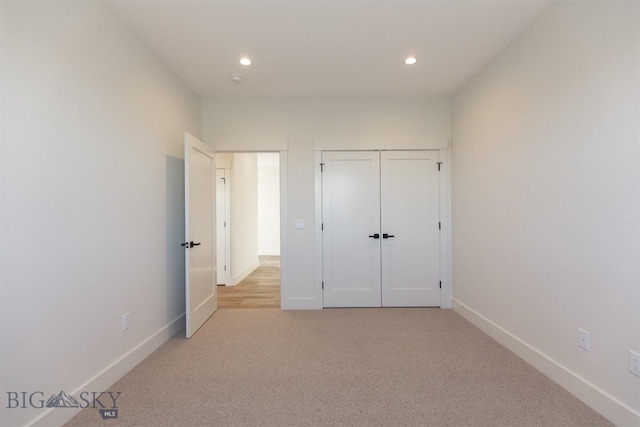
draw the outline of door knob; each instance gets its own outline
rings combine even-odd
[[[376,239],[379,239],[380,237],[381,236],[377,233],[376,233],[372,235],[369,235],[368,237]]]
[[[393,238],[396,236],[385,233],[383,233],[383,238],[385,239],[389,238]]]

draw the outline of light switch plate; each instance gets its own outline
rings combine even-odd
[[[579,328],[578,329],[578,346],[583,349],[589,351],[590,349],[590,332],[586,330]]]

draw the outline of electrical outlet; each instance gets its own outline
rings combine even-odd
[[[130,328],[130,313],[127,312],[122,315],[122,330],[124,331]]]
[[[589,351],[590,349],[590,332],[586,330],[579,328],[578,329],[578,346],[583,349]]]
[[[640,354],[635,352],[631,350],[629,350],[629,368],[630,372],[636,375],[640,376]]]

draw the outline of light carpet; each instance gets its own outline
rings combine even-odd
[[[311,311],[251,310],[219,310],[189,341],[180,332],[114,385],[110,390],[120,391],[118,420],[102,420],[97,409],[84,409],[67,426],[442,426],[611,426],[609,422],[549,379],[451,310],[413,308],[385,309],[338,309]]]

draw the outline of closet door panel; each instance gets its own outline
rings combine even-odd
[[[374,236],[380,232],[380,168],[378,152],[322,152],[323,170],[322,176],[323,232],[323,307],[380,307],[381,301],[380,238]]]
[[[381,157],[381,218],[382,306],[440,306],[439,269],[439,196],[438,153],[433,151],[385,151]]]

